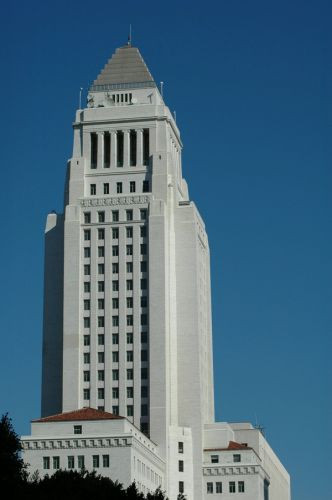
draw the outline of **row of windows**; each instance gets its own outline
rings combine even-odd
[[[134,388],[132,387],[127,387],[126,390],[127,398],[131,400],[134,396]],[[141,397],[143,398],[147,398],[148,396],[148,386],[144,385],[142,386],[141,387]],[[115,399],[119,399],[119,388],[117,387],[113,387],[112,390],[112,398]],[[100,399],[104,399],[104,392],[98,392],[98,398]],[[97,390],[104,391],[104,390],[105,389],[101,388]],[[82,433],[80,432],[73,432],[76,434]],[[88,372],[84,372],[84,376],[86,373],[90,373]],[[100,372],[101,371],[98,371],[98,377]],[[103,373],[103,378],[104,376],[104,371]],[[101,379],[104,380],[104,378]]]
[[[132,332],[128,332],[126,335],[126,340],[127,344],[133,344],[133,334]],[[112,344],[114,345],[118,345],[119,343],[119,336],[117,333],[113,333],[112,336]],[[141,342],[143,343],[147,343],[148,339],[148,335],[147,332],[141,332]],[[102,325],[98,323],[98,326],[104,326]],[[83,318],[85,319],[89,319],[90,321],[90,318]],[[89,363],[89,361],[86,362]],[[99,343],[99,338],[98,341]],[[101,345],[103,344],[98,344]],[[84,353],[87,354],[89,353]]]
[[[97,281],[97,292],[105,292],[105,281]],[[87,281],[83,283],[84,293],[90,293],[91,289],[91,282]],[[127,297],[126,302],[127,308],[133,308],[133,297]],[[147,307],[147,296],[145,295],[141,297],[141,308]],[[112,291],[118,291],[119,286],[119,282],[115,279],[112,283]],[[142,291],[147,289],[147,280],[142,279],[140,283]],[[114,309],[118,309],[118,298],[112,298],[112,306]],[[119,270],[117,263],[112,265],[112,270],[114,274],[118,274]],[[127,266],[127,273],[133,273],[132,261]],[[143,261],[140,263],[145,265],[141,267],[141,271],[146,273],[146,261]],[[126,286],[130,287],[132,284],[127,282],[133,280],[127,280],[126,282]],[[132,290],[132,288],[128,288],[128,290]]]
[[[146,368],[141,368],[141,379],[143,380],[147,380],[148,378],[148,368],[144,367]],[[117,369],[113,369],[112,372],[112,380],[114,381],[118,381],[119,379],[119,370]],[[105,360],[104,352],[98,352],[98,364],[102,364],[106,361]],[[134,373],[132,368],[126,370],[127,378],[127,380],[133,380],[134,376],[133,378]],[[90,364],[90,353],[84,353],[84,364]],[[89,397],[84,397],[84,399],[89,399]]]
[[[83,270],[84,276],[91,276],[91,264],[84,264]],[[99,263],[97,266],[97,274],[101,275],[105,275],[105,264]],[[112,274],[119,274],[119,267],[118,263],[112,263]],[[126,269],[127,273],[133,273],[133,266],[131,261],[126,264]],[[147,272],[147,264],[145,260],[145,263],[140,265],[140,272]],[[118,291],[118,283],[120,283],[116,280],[112,282],[112,287],[113,291]],[[141,289],[147,289],[147,280],[142,278],[141,281]],[[127,280],[127,290],[133,290],[132,286],[133,280]],[[118,256],[118,247],[113,247],[113,256]],[[90,288],[87,283],[85,291],[89,292]],[[143,247],[142,251],[144,252],[147,250]],[[99,287],[97,291],[105,291],[103,290],[99,290]],[[97,283],[105,283],[101,281]],[[99,285],[102,287],[105,285]],[[144,253],[140,255],[145,255]]]
[[[66,465],[68,469],[73,469],[76,467],[82,470],[85,466],[85,459],[84,455],[80,455],[76,457],[74,456],[67,456],[67,463]],[[100,460],[100,455],[92,455],[92,464],[93,468],[99,468],[101,463],[103,468],[108,468],[110,465],[109,455],[102,455]],[[43,467],[46,471],[51,468],[51,457],[52,459],[52,469],[60,469],[60,457],[58,456],[48,457],[50,456],[43,456]]]
[[[98,316],[97,319],[97,324],[98,328],[104,328],[105,326],[105,317],[103,316]],[[91,324],[91,320],[90,317],[84,317],[83,320],[84,328],[90,328]],[[133,326],[133,316],[131,315],[127,315],[126,322],[128,327],[129,326]],[[145,326],[149,323],[147,323],[147,319],[146,317],[146,321],[144,317],[145,315],[141,315],[141,322],[141,326]],[[143,341],[143,335],[147,336],[147,332],[143,332],[141,333],[142,337],[142,342],[147,341],[145,340]],[[112,319],[112,326],[120,326],[117,324],[115,324],[118,320],[114,320],[114,324],[113,321]],[[146,305],[145,301],[140,303],[143,304],[142,307],[146,307]],[[130,336],[130,333],[126,334]],[[144,322],[143,324],[142,322],[143,320]],[[98,344],[101,345],[103,344]]]
[[[114,186],[114,190],[116,194],[122,194],[126,191],[126,187],[123,182],[116,182]],[[109,183],[103,183],[102,190],[102,194],[106,195],[111,194],[112,184],[108,182]],[[129,190],[126,192],[132,193],[136,193],[136,189],[137,185],[136,181],[129,181]],[[150,188],[149,180],[142,180],[142,192],[149,192]],[[90,186],[90,195],[97,195],[97,185],[93,182]]]
[[[133,238],[133,226],[126,226],[126,238]],[[119,227],[112,227],[112,239],[119,239]],[[91,223],[91,212],[84,212],[84,223]],[[146,237],[147,231],[147,226],[140,226],[140,237]],[[105,212],[97,212],[98,218],[98,222],[105,222]],[[140,211],[140,216],[146,218],[146,212],[143,208],[141,213]],[[105,239],[101,237],[99,237],[106,233],[98,232],[98,239]],[[118,216],[118,211],[115,211],[117,214],[115,217],[119,217]],[[112,218],[114,215],[114,211],[112,212]],[[90,236],[89,241],[91,238],[91,232]],[[87,235],[90,233],[86,233]]]
[[[126,353],[126,358],[127,362],[134,362],[134,354],[132,350],[128,350]],[[148,350],[141,350],[141,362],[148,362]],[[112,351],[112,363],[119,363],[119,351]],[[98,363],[104,363],[104,352],[98,352]],[[84,353],[84,364],[90,364],[90,353]],[[104,373],[101,369],[98,373],[98,380],[104,380]],[[90,376],[88,371],[84,373],[84,381],[90,381]],[[127,378],[130,379],[129,375],[128,377],[129,370],[127,370]]]
[[[132,256],[133,254],[133,245],[127,243],[126,248],[126,255],[128,256]],[[112,256],[119,256],[119,246],[117,245],[113,245],[112,248]],[[90,247],[84,247],[84,258],[90,258],[91,256],[91,251]],[[105,257],[105,250],[104,246],[100,246],[99,248],[98,246],[98,257]],[[140,254],[144,256],[147,252],[147,245],[145,244],[141,244],[140,247]],[[103,232],[100,237],[99,232],[103,230],[98,230],[98,239],[104,240],[104,232]]]
[[[241,462],[241,454],[233,454],[233,462],[237,463]],[[211,455],[211,463],[219,463],[219,455]]]
[[[217,493],[223,493],[222,482],[217,482],[215,483],[211,482],[207,482],[207,493],[210,494]],[[231,480],[228,484],[228,489],[229,493],[236,493],[236,482]],[[244,481],[238,481],[237,484],[237,490],[240,494],[245,492],[245,485]]]
[[[97,310],[105,310],[105,299],[99,298],[97,301]],[[84,299],[83,303],[85,312],[91,309],[91,303],[90,299]],[[119,309],[119,298],[112,298],[112,309]],[[126,304],[128,308],[133,308],[133,297],[127,297]],[[115,315],[112,318],[112,326],[119,326],[119,317]],[[147,325],[147,314],[141,314],[141,325]],[[141,279],[141,290],[147,290],[147,280]],[[132,280],[127,280],[127,290],[130,291],[133,289]],[[127,316],[127,325],[132,324],[128,322],[132,320],[132,314]],[[112,289],[116,292],[117,290]]]
[[[111,222],[120,222],[119,215],[119,210],[111,210]],[[126,209],[125,211],[126,217],[126,221],[134,221],[134,211],[131,209]],[[103,223],[108,222],[105,217],[105,211],[99,211],[97,214],[98,218],[97,222]],[[147,209],[140,209],[139,216],[139,220],[145,221],[147,218]],[[91,212],[84,212],[84,223],[88,224],[92,222],[91,216]],[[141,234],[142,237],[146,236],[146,230],[142,229],[142,228],[146,226],[141,226]],[[128,228],[129,232],[131,230]]]

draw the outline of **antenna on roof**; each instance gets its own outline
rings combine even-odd
[[[79,96],[79,109],[81,109],[82,97],[82,93],[83,89],[81,86]]]
[[[127,45],[130,46],[131,46],[132,38],[132,25],[130,24],[129,28],[129,32]]]
[[[164,83],[162,80],[160,83],[160,91],[162,98],[163,96],[163,87]]]
[[[175,109],[173,113],[175,122],[176,122],[176,112]]]

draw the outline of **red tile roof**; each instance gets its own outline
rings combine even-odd
[[[239,450],[250,450],[253,448],[246,446],[248,445],[238,443],[230,440],[227,448],[208,448],[203,451],[220,451]]]
[[[33,420],[32,422],[49,422],[68,421],[91,420],[104,420],[123,419],[124,417],[107,412],[88,407],[84,408],[67,412],[45,417],[40,419]]]

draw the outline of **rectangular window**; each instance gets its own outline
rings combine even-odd
[[[99,468],[99,455],[93,455],[92,460],[93,458],[92,462],[93,460],[93,468]]]
[[[129,399],[133,398],[134,394],[134,390],[133,387],[127,387],[127,398]]]
[[[98,326],[99,328],[103,328],[104,326],[104,316],[98,316]]]
[[[142,220],[146,220],[147,216],[147,210],[145,209],[140,209],[140,219]]]
[[[182,453],[180,454],[184,453],[184,443],[182,442],[178,442],[178,453]]]
[[[133,271],[133,263],[131,262],[127,262],[126,265],[126,269],[127,273],[132,273]]]
[[[146,226],[140,226],[140,236],[142,237],[146,237],[147,233],[147,229]]]
[[[122,182],[117,182],[116,185],[117,194],[121,194],[122,192]]]
[[[98,231],[98,239],[100,240],[104,240],[104,238],[105,232],[103,228],[99,228]]]
[[[126,210],[126,220],[128,221],[132,221],[133,219],[133,210]]]
[[[141,314],[141,324],[142,326],[146,326],[148,323],[147,314]]]
[[[133,326],[133,315],[127,315],[127,323],[126,321],[127,326]]]
[[[133,369],[127,369],[127,380],[133,380]]]
[[[133,333],[129,332],[126,335],[127,344],[133,344]]]
[[[105,253],[104,250],[104,246],[98,246],[98,257],[104,257]]]
[[[98,138],[97,134],[93,132],[90,135],[91,154],[90,163],[91,169],[96,169],[97,167],[98,146]]]
[[[137,162],[137,157],[136,159],[137,151],[137,138],[136,131],[134,130],[130,130],[130,166],[135,166]],[[127,93],[126,96],[127,98]]]
[[[119,228],[112,228],[112,239],[118,239],[119,237]]]
[[[142,380],[147,379],[148,379],[148,369],[146,368],[141,368],[141,378]]]
[[[147,246],[146,244],[142,244],[141,243],[140,248],[141,255],[145,255],[147,252]]]
[[[133,280],[127,280],[126,283],[126,289],[129,291],[133,290]]]
[[[134,193],[136,191],[135,182],[136,181],[130,181],[130,193]]]
[[[241,455],[239,454],[233,454],[233,462],[241,462]]]
[[[119,380],[119,371],[117,370],[112,370],[112,380],[115,381]]]
[[[216,493],[222,493],[222,482],[216,482]]]
[[[104,370],[98,370],[98,381],[104,381]]]
[[[104,345],[104,335],[102,334],[98,334],[98,345]]]
[[[98,273],[99,275],[103,275],[104,273],[104,268],[105,270],[104,265],[105,264],[98,264]]]
[[[84,346],[90,346],[90,335],[84,335],[83,340]]]
[[[145,362],[148,361],[148,351],[146,350],[141,350],[141,361]]]
[[[98,309],[100,310],[104,310],[104,299],[98,299]]]
[[[141,272],[147,272],[147,261],[141,261],[140,264],[140,268]]]
[[[112,354],[112,360],[115,364],[116,363],[119,361],[119,352],[117,351],[113,351]]]
[[[141,407],[141,416],[148,416],[148,405],[146,404],[142,404]]]
[[[123,167],[124,155],[124,135],[122,131],[118,130],[116,134],[117,144],[117,167]]]
[[[84,282],[84,293],[89,293],[90,291],[90,282]]]
[[[109,194],[109,183],[104,183],[103,186],[103,190],[104,194]]]
[[[133,254],[133,246],[131,245],[126,245],[126,255],[128,256],[132,256]]]
[[[211,463],[219,463],[219,455],[211,455]]]
[[[179,481],[179,493],[184,493],[184,483],[183,481]]]
[[[147,332],[141,332],[141,343],[143,343],[143,344],[148,342],[148,336]]]
[[[89,328],[90,326],[90,318],[88,317],[84,317],[84,328]]]
[[[179,460],[178,463],[178,468],[179,472],[183,472],[184,470],[184,462],[183,460]]]
[[[104,281],[98,281],[98,292],[104,292]]]
[[[50,457],[43,457],[43,468],[46,469],[50,469]]]
[[[89,364],[90,362],[90,353],[84,353],[83,356],[84,360],[84,364]]]
[[[108,468],[109,466],[109,455],[105,455],[101,456],[103,457],[103,467]]]
[[[91,237],[91,231],[89,229],[85,229],[84,232],[84,240],[86,241],[90,241]]]
[[[119,316],[112,316],[112,326],[115,327],[119,326]]]
[[[117,345],[119,343],[119,339],[118,334],[112,334],[112,343],[113,345]]]
[[[84,247],[84,258],[90,258],[90,247]]]
[[[127,238],[132,238],[133,236],[133,227],[126,227],[126,234]]]
[[[78,461],[78,468],[80,469],[84,469],[85,467],[84,456],[80,455],[77,457]]]
[[[102,388],[98,388],[98,399],[104,399],[104,389]]]
[[[212,494],[213,492],[213,482],[207,482],[207,492],[208,494]]]
[[[144,129],[143,132],[143,165],[147,166],[149,163],[149,129]]]
[[[141,397],[143,398],[147,398],[148,396],[148,386],[144,385],[145,386],[141,386]]]
[[[133,351],[131,350],[126,352],[126,356],[127,362],[133,362]]]
[[[60,457],[58,456],[54,456],[53,459],[53,469],[59,469],[60,467]]]
[[[119,397],[119,389],[117,388],[112,388],[112,398],[114,399],[118,399]]]
[[[113,406],[112,408],[112,412],[114,415],[118,415],[119,413],[119,407],[117,406]]]
[[[84,310],[90,310],[90,301],[89,299],[85,299],[84,302]]]
[[[90,398],[90,390],[88,389],[84,389],[83,392],[83,399],[85,400],[89,400]]]
[[[68,461],[68,469],[73,469],[75,467],[75,463],[74,456],[69,456],[67,457]]]
[[[85,212],[84,215],[84,223],[90,223],[91,221],[91,213],[89,212]]]
[[[104,352],[98,352],[98,363],[104,363]]]
[[[149,182],[148,180],[144,180],[143,183],[143,192],[149,192]]]
[[[235,493],[236,491],[235,486],[235,482],[231,481],[230,483],[229,481],[229,492],[231,493]]]
[[[84,274],[85,276],[90,275],[90,265],[86,264],[85,266],[84,264]]]
[[[102,223],[105,222],[105,212],[103,211],[98,211],[98,222]]]
[[[83,378],[84,382],[89,382],[90,380],[90,371],[84,371],[83,374]]]
[[[112,308],[114,309],[118,309],[119,307],[119,299],[117,298],[113,298],[112,301]]]
[[[74,434],[82,434],[82,425],[74,425]]]
[[[146,308],[147,306],[147,296],[145,295],[141,297],[141,306],[142,308]]]
[[[118,263],[113,263],[112,266],[112,273],[114,274],[118,274],[118,270],[119,268]]]
[[[241,493],[245,492],[245,486],[244,481],[238,481],[238,492],[242,492]]]
[[[119,289],[119,282],[117,280],[113,280],[112,283],[112,290],[114,291],[118,291]]]
[[[104,168],[108,168],[110,167],[111,143],[110,133],[108,132],[104,132]]]
[[[134,410],[132,405],[128,405],[127,408],[127,416],[132,417],[134,414]]]
[[[113,245],[112,248],[112,256],[115,257],[119,255],[119,247],[117,245]]]
[[[96,184],[90,184],[90,195],[96,195]]]
[[[127,297],[126,300],[126,305],[128,309],[129,307],[129,309],[133,307],[133,298],[131,297]]]
[[[118,222],[119,220],[119,211],[117,210],[113,210],[112,213],[112,221],[114,222]]]

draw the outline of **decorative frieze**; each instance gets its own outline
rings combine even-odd
[[[149,202],[149,196],[145,195],[138,195],[134,196],[130,196],[99,198],[85,198],[80,200],[81,206],[88,207],[111,206],[125,205],[140,204],[145,204]]]

